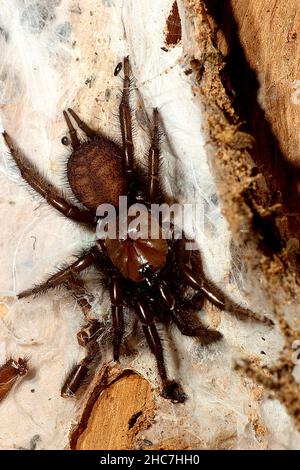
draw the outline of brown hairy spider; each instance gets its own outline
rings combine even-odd
[[[65,397],[74,396],[87,374],[95,354],[100,328],[99,321],[88,316],[91,308],[83,282],[79,274],[91,265],[96,265],[104,274],[110,293],[113,334],[113,358],[118,362],[124,329],[124,307],[134,311],[141,323],[146,340],[155,357],[163,388],[162,395],[174,402],[184,402],[186,395],[178,383],[168,378],[164,360],[162,343],[156,327],[157,322],[165,324],[174,323],[183,335],[198,337],[206,344],[221,339],[221,333],[205,326],[195,312],[202,307],[205,298],[222,310],[230,311],[242,317],[250,316],[258,321],[269,321],[237,305],[207,279],[203,270],[199,251],[186,251],[185,240],[165,239],[159,224],[159,237],[153,240],[147,231],[144,237],[131,238],[128,231],[125,237],[98,239],[91,248],[71,264],[61,269],[42,283],[19,294],[20,299],[62,285],[72,291],[87,317],[87,322],[77,335],[79,344],[87,348],[87,356],[71,370],[60,392]],[[4,131],[3,136],[14,160],[18,167],[24,180],[51,205],[67,217],[95,229],[97,221],[96,210],[101,203],[113,204],[118,213],[119,196],[128,196],[129,205],[143,202],[147,208],[147,220],[153,222],[151,204],[166,202],[160,183],[159,116],[156,108],[153,112],[153,125],[147,171],[143,173],[138,165],[134,163],[134,150],[132,134],[132,118],[130,104],[130,70],[129,59],[125,58],[123,63],[124,75],[123,91],[119,111],[119,115],[122,137],[122,147],[100,133],[93,130],[84,123],[71,108],[64,114],[71,140],[72,152],[67,163],[67,177],[70,188],[85,209],[66,201],[57,189],[45,180],[34,166],[17,152],[9,135]],[[70,115],[88,138],[84,141],[80,141],[71,120]],[[193,292],[193,296],[185,294],[188,290]]]

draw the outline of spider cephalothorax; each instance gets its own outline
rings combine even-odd
[[[101,204],[110,204],[116,208],[116,212],[119,218],[119,196],[128,196],[129,204],[144,203],[145,209],[137,237],[137,228],[128,228],[125,234],[98,239],[95,244],[72,264],[60,270],[42,283],[19,294],[19,299],[59,286],[64,286],[72,291],[86,316],[86,323],[77,335],[79,344],[87,348],[86,357],[76,365],[66,379],[61,391],[63,397],[73,396],[85,377],[97,349],[97,338],[101,329],[99,321],[90,317],[91,309],[84,283],[79,274],[91,265],[96,265],[101,269],[109,287],[113,330],[113,358],[118,361],[124,330],[124,305],[135,312],[142,325],[147,342],[156,359],[158,369],[163,385],[163,395],[175,402],[183,402],[186,396],[179,384],[167,378],[162,345],[156,326],[157,321],[168,326],[172,321],[184,335],[199,337],[205,343],[218,340],[222,337],[220,333],[203,325],[196,313],[202,306],[205,298],[223,310],[227,309],[242,316],[249,316],[261,320],[257,315],[233,303],[205,277],[199,251],[188,252],[184,240],[166,239],[159,221],[152,214],[151,203],[166,201],[159,182],[160,174],[159,118],[157,108],[153,113],[153,125],[148,160],[148,169],[144,177],[134,159],[131,117],[129,98],[130,80],[129,59],[124,58],[124,82],[122,98],[119,108],[119,113],[122,137],[122,147],[106,137],[87,126],[71,108],[64,115],[70,135],[72,151],[67,163],[67,178],[71,189],[78,200],[82,204],[81,208],[65,200],[58,190],[44,180],[36,168],[17,152],[10,137],[4,132],[4,138],[23,178],[51,205],[67,217],[95,229],[97,220],[96,211]],[[73,119],[85,134],[88,140],[81,142],[69,116]],[[149,227],[156,228],[157,237],[150,236]],[[184,295],[187,288],[194,293],[188,297]],[[130,222],[130,217],[126,215],[126,223]]]

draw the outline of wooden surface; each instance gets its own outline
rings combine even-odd
[[[141,431],[149,426],[154,413],[154,407],[151,388],[149,382],[133,372],[128,371],[113,382],[100,394],[93,407],[85,429],[80,435],[77,441],[76,450],[110,450],[108,449],[122,450],[135,448],[137,435]]]
[[[233,102],[241,117],[247,122],[246,129],[255,136],[256,142],[252,152],[253,159],[267,178],[273,191],[280,191],[288,212],[292,229],[299,231],[300,223],[297,215],[300,211],[300,135],[299,131],[300,123],[300,0],[209,0],[205,1],[211,15],[217,44],[226,57],[228,64],[227,70],[233,91]],[[280,193],[274,196],[280,198]]]

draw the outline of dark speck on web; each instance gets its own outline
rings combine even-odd
[[[0,26],[0,36],[2,36],[5,40],[7,42],[9,38],[9,33],[5,30],[6,29]]]

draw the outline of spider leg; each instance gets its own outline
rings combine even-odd
[[[93,139],[97,137],[97,132],[90,128],[87,124],[83,122],[75,112],[70,108],[68,108],[68,111],[75,121],[80,129],[91,139]]]
[[[77,334],[77,338],[78,342],[81,346],[85,347],[92,342],[96,341],[99,335],[103,330],[104,328],[104,324],[99,322],[97,319],[93,318],[89,318],[86,323]]]
[[[125,174],[130,181],[133,175],[134,169],[134,149],[132,133],[132,118],[130,104],[130,67],[129,58],[125,56],[124,61],[124,76],[122,97],[121,102],[119,106],[119,115],[121,131],[122,135],[123,151],[123,167]]]
[[[31,162],[18,152],[15,148],[11,138],[6,131],[2,133],[7,146],[9,148],[11,155],[20,171],[21,175],[25,181],[51,205],[65,216],[77,222],[93,225],[95,225],[94,214],[88,210],[82,210],[65,200],[60,194],[58,190],[41,175]]]
[[[170,399],[174,402],[184,403],[186,396],[179,384],[168,379],[165,364],[163,353],[163,349],[161,341],[154,321],[154,317],[153,313],[143,300],[137,299],[135,303],[135,310],[142,324],[143,330],[148,344],[151,351],[155,355],[158,370],[163,386],[163,396]]]
[[[75,394],[86,377],[88,372],[88,364],[86,364],[85,358],[78,364],[74,365],[70,371],[67,375],[61,388],[61,396],[64,398],[71,398],[75,396]]]
[[[24,291],[18,294],[18,299],[23,298],[43,292],[51,288],[54,288],[64,283],[69,282],[81,272],[92,264],[97,260],[97,256],[99,256],[99,253],[94,246],[90,251],[80,257],[73,263],[48,278],[45,282],[38,285],[30,289]]]
[[[206,278],[203,268],[200,250],[193,251],[189,254],[190,268],[189,263],[185,258],[185,255],[183,247],[185,243],[184,239],[177,241],[177,246],[175,249],[175,253],[182,277],[185,283],[201,294],[214,305],[221,310],[226,311],[236,316],[242,320],[249,318],[270,326],[274,325],[272,320],[264,316],[258,314],[248,309],[243,307],[229,298],[225,293],[210,280]]]
[[[122,304],[123,297],[122,288],[120,280],[120,275],[116,274],[111,275],[110,288],[110,292],[111,306],[113,326],[113,352],[114,360],[117,361],[119,360],[120,352],[120,348],[124,332],[124,325],[123,302]]]
[[[205,299],[202,293],[202,292],[199,291],[194,294],[191,299],[181,299],[179,303],[180,303],[180,307],[184,310],[194,310],[200,311],[203,307]]]
[[[178,299],[177,294],[173,294],[171,290],[168,282],[156,276],[150,265],[143,265],[142,272],[148,283],[151,287],[158,290],[162,304],[163,310],[163,316],[158,317],[160,321],[164,321],[164,313],[171,318],[183,335],[194,337],[199,337],[205,343],[209,343],[220,340],[222,338],[222,334],[215,330],[207,328],[200,320],[193,310],[191,312],[191,306],[195,307],[196,304],[203,301],[201,298],[202,293],[200,293],[200,300],[198,292],[195,295],[187,305]],[[173,277],[171,273],[169,277]]]
[[[92,318],[89,316],[92,309],[90,302],[92,295],[88,293],[84,286],[83,281],[77,277],[76,279],[74,275],[71,275],[69,279],[63,283],[65,287],[72,292],[73,296],[77,302],[86,318],[86,322],[81,329],[77,332],[77,339],[80,346],[86,347],[90,347],[91,343],[96,341],[100,333],[103,329],[103,324],[101,324],[96,318]],[[86,300],[88,296],[90,299]]]
[[[95,339],[87,345],[87,355],[77,364],[75,364],[67,375],[61,388],[61,396],[64,398],[73,398],[80,387],[84,382],[88,374],[90,365],[98,351],[98,345]]]
[[[152,134],[151,145],[149,150],[148,163],[147,194],[147,203],[151,204],[155,202],[158,196],[159,186],[159,177],[160,157],[159,138],[158,115],[158,111],[156,107],[153,111],[153,129]]]
[[[204,326],[200,320],[195,314],[188,309],[184,310],[179,306],[167,285],[167,283],[163,281],[158,281],[158,286],[161,298],[168,310],[175,324],[182,334],[188,336],[201,338],[202,342],[209,343],[217,341],[222,338],[222,334],[216,330],[210,329]]]
[[[80,346],[84,347],[86,350],[86,356],[77,364],[75,364],[67,375],[61,389],[61,396],[64,398],[74,397],[80,386],[84,383],[89,371],[89,366],[99,351],[97,340],[104,327],[96,318],[90,318],[89,316],[92,306],[86,298],[88,294],[81,279],[77,278],[72,274],[68,280],[64,282],[65,287],[72,292],[73,295],[85,316],[88,317],[84,325],[77,333],[77,340]]]
[[[63,111],[63,113],[67,126],[68,127],[72,145],[73,149],[77,149],[80,145],[80,142],[78,138],[77,133],[66,111]]]
[[[87,352],[85,357],[77,364],[74,365],[66,377],[61,388],[61,396],[64,398],[73,398],[80,387],[84,383],[89,371],[89,366],[97,354],[99,355],[99,347],[97,340],[104,327],[96,318],[89,318],[87,322],[77,334],[77,338],[78,342],[81,346],[85,347]]]

